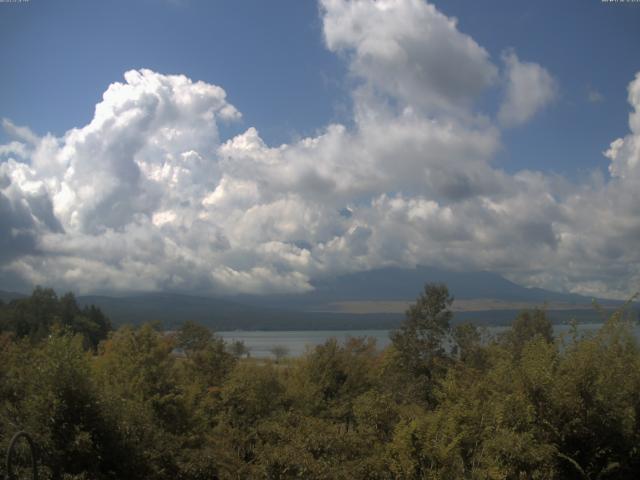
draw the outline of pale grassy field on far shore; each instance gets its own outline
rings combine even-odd
[[[574,304],[559,302],[551,302],[546,304],[533,302],[513,302],[494,299],[463,299],[454,301],[452,310],[458,312],[470,312],[504,310],[523,310],[537,308],[544,308],[547,310],[589,310],[594,308],[589,304]],[[416,301],[382,301],[366,300],[364,301],[351,301],[335,302],[319,308],[314,311],[321,311],[335,313],[367,314],[382,313],[387,313],[391,314],[404,313],[409,306]],[[602,306],[607,309],[612,307]]]

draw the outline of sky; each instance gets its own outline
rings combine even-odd
[[[585,0],[523,2],[503,1],[341,0],[297,1],[112,0],[0,1],[0,288],[20,291],[38,283],[81,293],[172,290],[209,294],[305,292],[319,278],[387,266],[431,265],[451,270],[491,270],[523,285],[621,299],[640,289],[640,57],[640,3]]]

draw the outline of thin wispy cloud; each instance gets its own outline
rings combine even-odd
[[[591,87],[588,87],[587,92],[587,99],[590,103],[595,104],[601,103],[605,100],[604,95],[597,90]]]

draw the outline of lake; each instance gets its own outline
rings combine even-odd
[[[350,337],[370,337],[375,338],[378,348],[382,349],[390,344],[389,330],[319,330],[317,331],[237,331],[215,332],[228,342],[241,341],[249,348],[251,356],[255,358],[266,358],[273,357],[271,350],[274,346],[281,346],[287,349],[288,355],[294,357],[303,355],[307,349],[320,345],[330,338],[335,338],[342,343]],[[596,330],[603,324],[582,324],[577,327],[582,333]],[[568,332],[570,325],[554,325],[554,331],[556,335]],[[487,334],[492,335],[502,332],[509,327],[486,327]],[[636,335],[640,337],[640,328],[635,327]]]

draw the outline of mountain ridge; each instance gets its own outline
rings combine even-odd
[[[164,328],[174,328],[187,320],[199,322],[218,330],[269,330],[358,329],[393,328],[402,320],[407,304],[416,300],[427,282],[438,282],[446,284],[454,298],[455,321],[471,321],[482,324],[508,324],[522,309],[548,306],[549,315],[556,324],[574,318],[586,322],[602,320],[591,306],[592,299],[584,296],[523,287],[492,272],[455,272],[420,266],[413,269],[391,267],[327,278],[314,283],[315,290],[310,293],[262,296],[254,295],[202,296],[172,292],[130,293],[117,296],[105,295],[80,295],[76,298],[81,306],[93,304],[99,307],[117,324],[136,324],[148,321],[160,321]],[[22,298],[24,294],[0,291],[0,299]],[[619,301],[601,300],[602,304],[610,308],[623,304]]]

